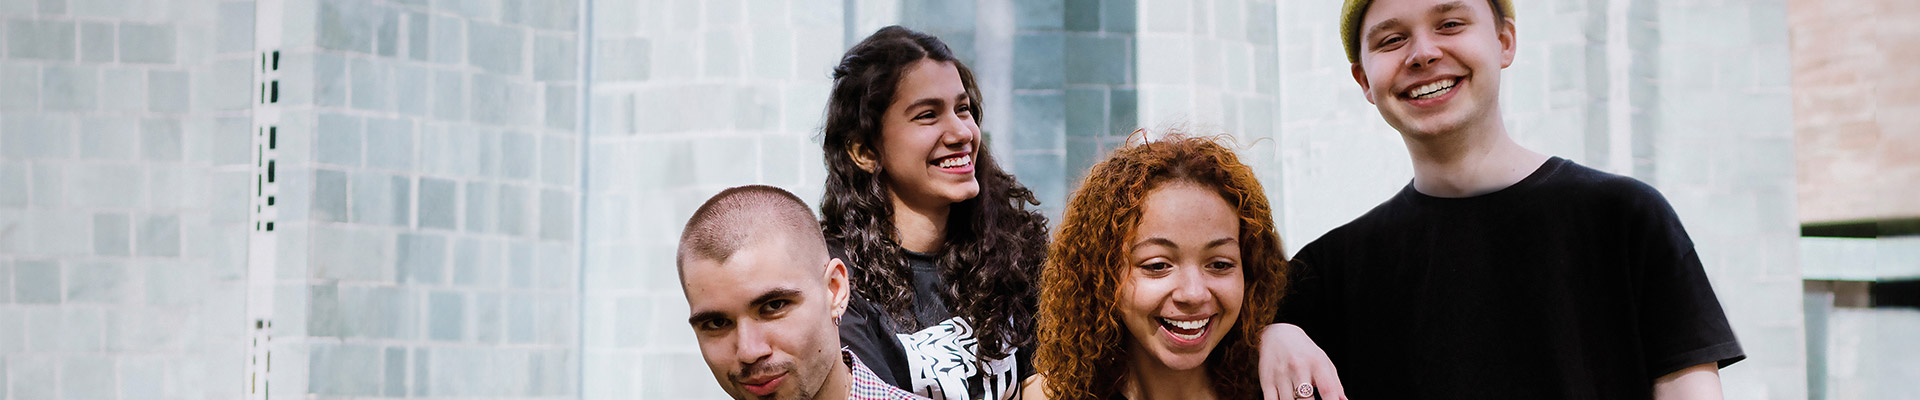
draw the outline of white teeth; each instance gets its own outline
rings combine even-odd
[[[1205,328],[1212,318],[1189,321],[1179,321],[1162,318],[1163,323],[1181,330],[1197,330]],[[1192,334],[1184,334],[1171,329],[1166,329],[1167,333],[1179,340],[1184,341],[1191,341],[1198,340],[1203,337],[1204,332],[1199,332]]]
[[[1444,80],[1420,86],[1407,92],[1407,96],[1416,99],[1425,99],[1437,97],[1445,94],[1453,88],[1457,82],[1456,80]]]
[[[1170,325],[1178,328],[1187,330],[1200,329],[1206,326],[1210,319],[1211,318],[1189,321],[1181,321],[1166,319],[1161,319]]]
[[[971,161],[971,157],[966,155],[955,157],[947,158],[940,161],[937,167],[944,168],[955,168],[970,165]]]

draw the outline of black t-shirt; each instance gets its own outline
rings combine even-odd
[[[1735,338],[1689,238],[1669,204],[1655,189],[1634,179],[1600,172],[1555,156],[1519,183],[1495,192],[1468,198],[1439,198],[1418,193],[1411,184],[1383,204],[1303,248],[1296,257],[1297,273],[1278,320],[1300,325],[1334,362],[1343,386],[1354,398],[1505,398],[1616,399],[1650,398],[1654,378],[1694,365],[1717,362],[1722,367],[1746,358]]]
[[[951,398],[956,399],[1004,398],[1017,393],[1022,380],[1034,373],[1031,364],[1033,353],[1030,347],[1016,348],[1010,358],[981,364],[977,362],[978,341],[972,337],[973,328],[968,322],[956,316],[940,294],[946,284],[935,263],[935,256],[903,250],[913,286],[913,313],[922,330],[904,333],[889,317],[885,307],[855,293],[842,317],[839,329],[842,346],[847,347],[888,384],[937,399]],[[843,246],[830,242],[830,254],[847,261]],[[864,268],[848,263],[849,270]]]

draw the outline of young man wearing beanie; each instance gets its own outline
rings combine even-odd
[[[1346,0],[1342,28],[1352,74],[1364,96],[1401,135],[1414,166],[1413,182],[1371,211],[1305,246],[1296,256],[1297,271],[1278,320],[1262,334],[1261,380],[1270,398],[1359,398],[1720,399],[1718,369],[1744,358],[1688,236],[1668,202],[1650,185],[1522,148],[1503,126],[1498,97],[1503,69],[1514,61],[1517,38],[1510,0]]]

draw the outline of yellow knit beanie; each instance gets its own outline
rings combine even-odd
[[[1341,23],[1342,37],[1347,57],[1351,63],[1357,63],[1359,58],[1359,44],[1358,46],[1360,24],[1366,11],[1371,4],[1373,0],[1346,0],[1342,9]],[[1497,8],[1493,11],[1497,17],[1514,18],[1515,15],[1511,0],[1491,0],[1490,4]]]

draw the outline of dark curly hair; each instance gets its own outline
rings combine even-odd
[[[953,64],[957,68],[977,121],[984,116],[980,95],[972,74],[937,37],[890,25],[852,47],[833,70],[834,83],[823,130],[824,159],[828,173],[821,207],[825,237],[845,250],[855,289],[862,296],[883,306],[895,324],[910,330],[922,329],[913,315],[913,297],[909,271],[892,218],[894,212],[884,176],[862,169],[848,153],[853,144],[876,150],[883,139],[882,117],[893,100],[896,87],[907,66],[925,58]],[[947,245],[935,262],[946,285],[938,295],[976,329],[981,359],[1004,359],[1012,347],[1032,344],[1036,293],[1032,283],[1045,256],[1047,219],[1031,207],[1039,204],[1033,193],[998,166],[986,145],[974,151],[975,176],[981,190],[974,198],[953,204],[945,234]]]
[[[1206,369],[1219,398],[1261,398],[1256,375],[1258,330],[1270,323],[1286,286],[1286,261],[1267,201],[1252,169],[1238,161],[1232,149],[1215,141],[1231,143],[1230,138],[1202,138],[1172,134],[1154,142],[1123,147],[1091,169],[1081,187],[1073,195],[1054,238],[1042,275],[1036,368],[1046,378],[1044,393],[1051,399],[1108,399],[1124,386],[1127,375],[1127,343],[1135,339],[1120,322],[1117,307],[1121,282],[1128,272],[1129,258],[1125,245],[1140,222],[1144,200],[1151,190],[1171,182],[1188,182],[1215,189],[1238,213],[1246,296],[1237,321],[1207,357]]]

